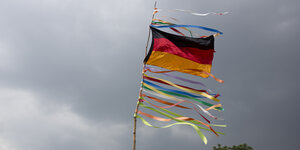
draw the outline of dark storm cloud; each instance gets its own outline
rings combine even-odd
[[[141,66],[148,30],[148,26],[152,13],[153,1],[139,1],[135,0],[125,1],[70,1],[66,0],[56,1],[45,1],[31,0],[22,2],[10,1],[3,1],[0,7],[0,90],[1,112],[2,116],[0,120],[0,148],[17,150],[27,148],[31,150],[40,149],[131,149],[132,116],[136,102],[140,79]],[[226,81],[223,85],[216,85],[222,94],[222,102],[226,110],[222,115],[228,127],[220,130],[227,132],[225,136],[216,137],[208,134],[208,145],[204,145],[193,131],[187,127],[176,127],[169,129],[153,129],[146,127],[139,122],[138,127],[138,148],[146,150],[155,149],[209,149],[218,143],[229,145],[247,143],[257,149],[286,149],[288,144],[289,149],[296,148],[296,143],[299,121],[293,118],[300,118],[296,111],[298,103],[297,98],[297,87],[300,81],[297,79],[299,59],[298,42],[300,20],[298,16],[299,12],[297,1],[245,1],[241,0],[219,1],[198,1],[192,0],[175,2],[168,0],[160,0],[157,6],[162,9],[172,9],[177,8],[193,10],[199,12],[222,11],[229,11],[229,15],[202,17],[192,16],[183,13],[159,12],[157,16],[168,15],[176,17],[185,23],[203,25],[219,29],[225,33],[216,39],[216,51],[212,73]],[[24,137],[25,132],[29,138]]]

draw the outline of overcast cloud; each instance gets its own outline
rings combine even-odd
[[[108,1],[98,0],[1,0],[0,11],[0,150],[123,150],[132,149],[132,140],[133,114],[137,98],[141,76],[142,63],[148,30],[148,26],[151,19],[154,0],[112,0]],[[208,138],[208,145],[204,144],[195,132],[190,127],[180,126],[165,129],[155,129],[145,126],[138,120],[138,131],[137,150],[144,150],[161,149],[168,150],[181,149],[190,150],[198,149],[209,150],[219,143],[226,145],[235,145],[246,143],[259,150],[268,150],[296,149],[300,123],[297,110],[299,105],[297,92],[300,81],[298,77],[300,60],[300,54],[298,46],[300,30],[299,8],[300,2],[295,0],[282,1],[278,0],[211,0],[207,1],[189,0],[180,1],[164,0],[158,0],[158,7],[162,9],[186,9],[198,12],[216,12],[229,11],[229,15],[201,17],[189,15],[185,13],[160,12],[157,17],[165,15],[176,17],[184,23],[207,26],[221,30],[224,34],[216,39],[213,74],[226,81],[221,85],[210,85],[220,91],[222,95],[222,100],[225,110],[221,115],[228,127],[220,130],[227,134],[219,137],[205,133]]]

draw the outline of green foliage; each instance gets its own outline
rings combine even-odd
[[[242,144],[235,146],[234,144],[232,147],[224,146],[222,147],[219,143],[217,148],[215,145],[213,148],[213,150],[253,150],[253,148],[252,147],[247,145],[248,144]]]

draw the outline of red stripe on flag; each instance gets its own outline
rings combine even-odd
[[[153,47],[153,51],[159,51],[168,53],[182,57],[195,62],[202,64],[212,64],[213,56],[213,55],[215,51],[212,49],[206,50],[202,50],[197,48],[189,47],[178,47],[173,43],[167,39],[163,38],[158,38],[154,39]]]

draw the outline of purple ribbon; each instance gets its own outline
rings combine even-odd
[[[208,87],[206,85],[200,82],[191,80],[184,78],[180,77],[167,73],[162,73],[163,75],[176,79],[187,82],[195,84],[202,85],[204,87]],[[145,69],[148,69],[155,72],[160,71],[161,71],[161,70],[146,66]]]

